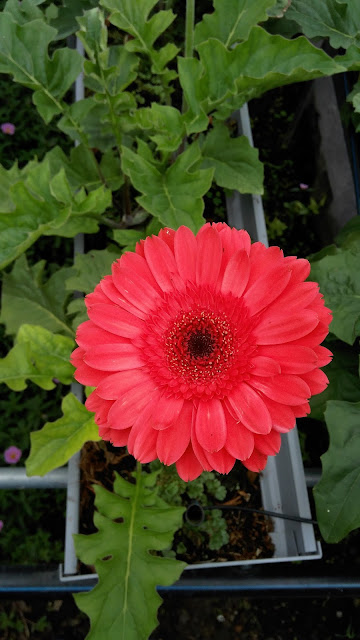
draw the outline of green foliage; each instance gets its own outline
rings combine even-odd
[[[185,483],[178,475],[174,464],[167,468],[158,461],[150,462],[150,468],[158,471],[157,481],[159,496],[171,505],[189,504],[193,500],[204,506],[212,505],[214,501],[223,501],[226,496],[226,489],[214,472],[204,472],[195,480]],[[206,510],[204,521],[194,526],[185,521],[179,534],[182,540],[176,547],[176,552],[182,554],[186,552],[186,544],[193,543],[195,538],[201,542],[205,542],[211,550],[216,550],[227,544],[229,537],[227,531],[227,523],[219,509]],[[169,555],[168,549],[165,555]]]
[[[90,440],[99,440],[98,431],[93,416],[73,394],[69,393],[62,401],[63,416],[54,422],[47,422],[42,429],[31,434],[31,451],[26,463],[27,474],[43,476],[48,472],[67,463],[74,453],[80,450],[84,443]]]
[[[66,48],[56,50],[52,58],[48,57],[48,47],[56,35],[56,30],[49,26],[41,19],[31,20],[23,24],[18,24],[9,12],[5,11],[0,14],[0,73],[12,74],[14,80],[34,91],[33,100],[40,114],[47,124],[56,115],[62,112],[64,108],[60,101],[78,76],[82,68],[82,59],[77,51]]]
[[[246,136],[231,138],[228,130],[226,126],[222,124],[217,124],[206,137],[201,150],[204,158],[202,165],[203,168],[210,168],[214,167],[214,179],[217,185],[231,190],[235,189],[242,193],[263,193],[263,168],[258,158],[258,152],[250,144]]]
[[[360,389],[358,368],[359,366],[358,355],[355,349],[351,349],[339,341],[329,341],[327,345],[334,355],[332,361],[326,368],[326,374],[329,380],[329,386],[319,395],[313,396],[310,401],[311,411],[311,417],[320,420],[324,420],[324,414],[328,400],[334,400],[354,402],[360,401]]]
[[[194,143],[185,150],[176,160],[173,165],[164,171],[154,159],[143,144],[139,144],[137,153],[123,147],[123,156],[122,167],[125,174],[129,176],[135,188],[144,194],[137,198],[137,202],[148,211],[158,218],[163,225],[176,229],[183,224],[191,228],[195,233],[203,223],[203,201],[202,197],[209,189],[212,181],[213,169],[200,169],[201,155],[198,145]]]
[[[260,0],[255,3],[250,3],[245,0],[238,0],[234,2],[225,3],[220,0],[214,0],[214,12],[203,16],[202,21],[196,25],[195,32],[195,46],[211,38],[215,38],[219,40],[228,48],[242,41],[247,40],[252,27],[260,22],[267,20],[268,15],[266,10],[271,8],[274,4],[274,0]]]
[[[359,431],[360,409],[360,402],[328,401],[325,415],[326,422],[330,437],[330,445],[328,451],[322,457],[323,474],[321,479],[314,489],[314,494],[320,530],[325,540],[331,543],[338,542],[354,529],[360,526],[360,470],[359,466],[360,454],[360,435]]]
[[[292,0],[286,14],[286,19],[295,21],[299,26],[304,34],[311,38],[325,37],[329,39],[331,46],[336,49],[341,48],[347,49],[351,44],[360,45],[360,26],[358,20],[358,8],[352,0],[314,0],[310,3],[305,0]]]
[[[360,224],[358,219],[356,236],[352,242],[349,234],[347,234],[347,246],[343,249],[341,245],[332,255],[327,255],[318,260],[312,262],[311,278],[320,283],[322,292],[329,306],[333,312],[333,319],[329,330],[346,343],[352,345],[360,332],[360,285],[358,275],[358,268],[360,256],[360,238],[359,234]]]
[[[12,390],[19,391],[25,388],[27,379],[44,389],[49,390],[55,388],[54,378],[65,384],[71,384],[73,373],[73,368],[69,361],[70,355],[74,348],[74,341],[68,337],[55,334],[41,327],[32,325],[22,324],[18,332],[15,345],[9,352],[5,358],[0,359],[0,383],[5,383]]]
[[[26,257],[22,256],[14,265],[13,270],[3,276],[1,323],[5,324],[7,333],[12,334],[16,333],[23,323],[41,326],[47,330],[73,337],[73,332],[67,324],[64,309],[68,294],[65,288],[65,284],[68,277],[73,274],[73,268],[63,268],[56,271],[48,280],[44,282],[45,260],[40,261],[32,266],[28,265]]]
[[[329,331],[346,344],[337,341],[330,346],[334,352],[334,360],[328,368],[330,383],[321,400],[313,405],[311,415],[316,418],[322,418],[323,411],[330,438],[329,450],[322,457],[323,475],[314,492],[318,521],[323,538],[329,542],[338,542],[351,531],[360,526],[360,470],[359,466],[360,452],[359,422],[360,412],[359,355],[357,338],[360,334],[360,322],[359,289],[357,279],[360,251],[360,220],[358,216],[345,226],[333,245],[312,257],[312,267],[311,276],[318,280],[327,303],[333,309],[333,319]]]
[[[99,584],[89,593],[75,595],[77,605],[90,617],[92,625],[88,639],[99,638],[106,626],[108,640],[146,640],[151,632],[157,625],[156,611],[162,600],[156,591],[158,585],[169,585],[179,577],[185,565],[171,558],[165,558],[150,552],[160,551],[170,545],[174,534],[180,525],[183,511],[182,507],[170,507],[157,495],[156,486],[157,471],[146,475],[139,470],[136,474],[136,484],[129,483],[117,475],[114,484],[114,492],[111,493],[99,486],[94,487],[96,493],[94,520],[98,532],[88,536],[80,535],[75,536],[75,544],[78,555],[85,564],[94,565],[99,577]]]

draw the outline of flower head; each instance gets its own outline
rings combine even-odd
[[[0,126],[2,133],[9,135],[14,135],[16,129],[14,124],[10,123],[4,123]]]
[[[2,520],[0,520],[0,533],[2,531],[4,524]]]
[[[16,464],[19,460],[21,458],[22,452],[18,447],[14,446],[9,446],[4,452],[4,459],[6,463],[11,464]]]
[[[194,479],[205,469],[228,473],[238,458],[249,469],[259,471],[265,467],[268,456],[279,452],[282,431],[287,432],[295,426],[295,419],[309,413],[309,397],[324,390],[328,381],[320,368],[330,361],[331,353],[319,344],[327,334],[331,317],[315,282],[304,282],[310,271],[308,260],[286,257],[278,247],[266,248],[260,241],[252,244],[247,231],[232,229],[223,223],[204,225],[196,236],[185,226],[176,230],[166,229],[138,244],[134,253],[128,252],[113,264],[112,270],[85,299],[89,320],[79,326],[76,339],[79,346],[72,355],[76,379],[83,384],[96,387],[85,403],[94,413],[100,436],[118,446],[127,445],[129,452],[143,463],[159,458],[166,465],[176,464],[179,475],[186,481]]]

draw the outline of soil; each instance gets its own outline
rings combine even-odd
[[[323,598],[295,598],[249,599],[235,596],[229,597],[181,597],[167,596],[159,610],[159,625],[148,640],[241,640],[338,640],[344,639],[360,640],[360,598],[327,597]],[[0,625],[4,616],[17,621],[18,630],[7,629],[2,631],[0,626],[0,640],[85,640],[89,627],[87,617],[77,610],[74,601],[70,599],[48,601],[41,599],[22,601],[0,601]],[[39,621],[46,616],[42,630],[36,630]]]
[[[272,557],[274,548],[270,535],[273,527],[271,519],[261,513],[261,492],[258,474],[246,470],[241,463],[237,463],[232,472],[225,477],[214,472],[214,476],[226,483],[226,498],[222,502],[210,497],[211,507],[205,505],[203,515],[207,518],[211,508],[223,509],[222,515],[226,522],[229,541],[218,550],[209,548],[209,535],[205,533],[194,523],[190,524],[184,519],[184,526],[175,535],[173,548],[186,547],[186,550],[176,554],[179,559],[190,564],[205,561],[218,562]],[[119,448],[112,447],[109,443],[100,443],[88,442],[83,448],[80,466],[81,478],[80,532],[90,533],[96,530],[92,521],[94,495],[93,484],[100,484],[111,491],[115,472],[132,481],[131,473],[135,470],[136,460],[128,454],[125,447]],[[192,504],[187,495],[183,493],[184,507]],[[255,513],[242,511],[242,507],[259,510]],[[210,498],[206,497],[206,503]]]

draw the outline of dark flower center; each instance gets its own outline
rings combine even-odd
[[[200,358],[209,356],[213,353],[215,344],[214,345],[214,340],[208,331],[197,330],[190,335],[187,345],[187,349],[189,354],[194,358]]]

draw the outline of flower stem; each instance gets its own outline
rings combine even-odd
[[[194,39],[194,30],[195,8],[195,0],[186,0],[186,6],[185,29],[185,46],[184,53],[185,57],[193,57]]]

